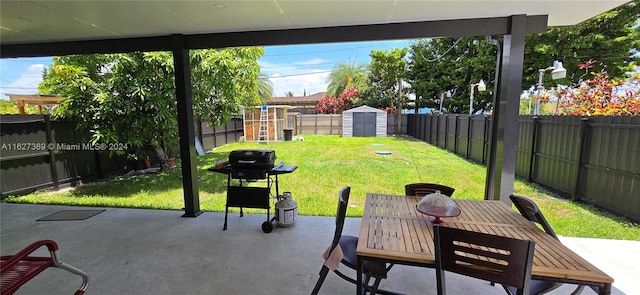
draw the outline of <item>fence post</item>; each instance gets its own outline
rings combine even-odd
[[[448,138],[447,134],[449,125],[449,123],[448,119],[449,115],[445,115],[444,128],[444,144],[443,148],[446,150],[447,150],[448,144]]]
[[[470,157],[470,150],[472,138],[472,115],[469,115],[467,125],[467,138],[466,155],[466,159],[469,159]]]
[[[57,173],[56,164],[55,148],[49,149],[50,169],[53,186],[55,190],[59,189],[58,177]],[[44,115],[44,120],[47,148],[52,142],[55,146],[54,140],[52,135],[51,126],[49,115]]]
[[[439,134],[440,118],[441,114],[438,114],[436,118],[436,131],[435,129],[436,137],[435,146],[438,146],[439,148],[439,144],[440,132]]]
[[[455,154],[457,153],[458,143],[458,133],[459,135],[458,125],[459,115],[455,115],[454,118],[454,136],[453,153]]]
[[[433,114],[429,114],[428,117],[428,128],[425,128],[425,138],[428,138],[428,142],[432,144],[433,144],[432,138],[433,124]]]
[[[481,163],[485,164],[486,166],[486,154],[488,131],[488,116],[485,115],[484,117],[483,124],[483,129],[482,148],[482,156]]]
[[[530,147],[529,167],[528,172],[527,178],[529,182],[534,182],[533,175],[534,163],[535,159],[537,140],[538,121],[538,117],[536,116],[535,115],[532,119],[532,125],[533,123],[532,130],[532,141]]]
[[[416,125],[415,127],[417,131],[416,132],[420,135],[420,139],[426,142],[426,131],[425,133],[427,123],[426,118],[427,118],[426,115],[423,115],[419,114],[415,116],[417,116]]]
[[[238,122],[241,122],[242,124],[242,121],[239,121],[237,117],[236,119],[235,116],[233,120],[234,124],[234,140],[237,141],[239,137],[238,134]],[[243,134],[239,136],[244,136],[244,125],[243,127]]]
[[[583,174],[583,152],[586,147],[588,132],[587,134],[588,122],[588,117],[583,117],[580,121],[579,142],[580,142],[579,146],[579,150],[577,156],[576,164],[577,170],[575,182],[575,188],[571,196],[573,200],[580,200],[579,194],[579,190],[581,186],[582,182]]]
[[[329,134],[332,135],[333,135],[333,114],[331,114],[330,117],[330,123],[329,127],[330,131]]]
[[[439,114],[435,116],[432,116],[431,121],[431,127],[432,125],[430,132],[431,132],[430,137],[430,143],[436,146],[437,146],[438,140],[438,133],[439,117],[440,115]],[[437,121],[436,122],[434,127],[433,120]],[[435,138],[434,140],[433,135],[435,132]],[[435,126],[435,131],[434,129]]]

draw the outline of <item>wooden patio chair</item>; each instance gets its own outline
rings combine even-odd
[[[544,230],[544,231],[555,239],[559,241],[559,239],[554,231],[535,202],[525,197],[513,194],[509,197],[522,216],[532,222],[540,225]],[[532,280],[531,285],[531,294],[536,295],[547,293],[561,286],[563,284],[552,281],[544,280]],[[585,285],[578,285],[571,295],[576,295],[581,293]],[[513,290],[511,289],[505,288],[509,294],[513,294]]]
[[[451,197],[455,190],[455,188],[439,184],[431,183],[413,183],[405,185],[405,196],[417,196],[421,197],[438,191],[443,194],[447,196]]]
[[[311,294],[317,295],[330,269],[328,265],[327,261],[335,259],[334,255],[340,255],[336,253],[342,253],[342,257],[340,260],[340,265],[344,265],[353,271],[357,271],[357,259],[356,250],[358,241],[358,237],[346,235],[342,235],[350,193],[350,187],[346,186],[340,191],[336,219],[336,226],[333,239],[330,246],[325,253],[325,262],[320,271],[320,276]],[[363,266],[363,289],[364,293],[369,292],[372,294],[399,294],[392,292],[378,289],[381,280],[387,277],[387,273],[391,267],[380,261],[364,261]],[[338,270],[337,266],[333,270],[338,276],[345,280],[357,285],[357,279],[353,278]],[[372,277],[374,280],[373,284],[368,285]]]
[[[439,295],[446,295],[445,271],[452,272],[516,288],[516,295],[528,295],[529,291],[535,243],[529,240],[522,240],[477,232],[441,226],[434,226],[434,238],[435,242],[437,289]]]
[[[14,293],[23,285],[49,267],[56,267],[65,270],[82,277],[82,283],[80,287],[73,295],[83,295],[88,285],[88,275],[84,272],[70,265],[63,263],[59,258],[57,253],[59,249],[57,243],[51,240],[40,240],[30,245],[14,255],[8,255],[0,257],[0,289],[4,295],[9,295]],[[34,252],[43,246],[47,247],[50,253],[50,257],[29,256]]]

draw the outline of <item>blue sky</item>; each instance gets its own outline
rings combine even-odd
[[[52,61],[51,57],[42,57],[38,58],[0,59],[0,99],[8,100],[8,97],[4,94],[33,94],[37,93],[37,88],[38,84],[42,79],[42,72]]]
[[[407,47],[411,44],[412,40],[396,40],[394,41],[384,41],[341,43],[283,46],[273,46],[265,47],[265,54],[259,61],[263,71],[272,81],[275,96],[285,96],[286,91],[292,91],[295,96],[302,96],[306,91],[307,95],[326,90],[326,80],[334,65],[351,61],[361,64],[370,62],[369,53],[373,50],[386,50],[397,48]],[[37,94],[37,86],[42,78],[42,71],[52,63],[52,57],[35,58],[0,59],[0,99],[8,99],[5,94]]]
[[[326,90],[326,80],[330,72],[336,64],[352,62],[359,64],[365,64],[370,62],[369,53],[373,50],[386,50],[407,47],[413,42],[409,40],[397,40],[395,41],[382,41],[326,44],[265,47],[265,55],[259,60],[263,73],[267,74],[272,82],[275,96],[285,96],[285,92],[292,91],[295,96],[302,96],[306,90],[307,95]]]

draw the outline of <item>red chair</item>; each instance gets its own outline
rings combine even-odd
[[[83,280],[81,286],[73,295],[83,295],[88,285],[88,275],[84,272],[74,267],[64,263],[57,256],[58,246],[53,240],[42,240],[33,243],[15,255],[0,256],[0,289],[4,295],[9,295],[14,293],[23,285],[49,267],[55,267],[60,268],[81,276]],[[46,257],[28,256],[43,246],[47,247],[50,253],[50,257]]]

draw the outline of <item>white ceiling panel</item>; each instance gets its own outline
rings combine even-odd
[[[196,25],[197,27],[196,33],[212,33],[233,31],[288,28],[292,25],[280,14],[277,7],[273,1],[227,1],[213,2],[213,1],[202,3],[198,6],[186,5],[181,1],[162,1],[158,4],[164,6],[178,16]]]
[[[344,25],[353,25],[377,23],[386,23],[390,21],[389,16],[393,6],[393,1],[380,1],[371,6],[371,1],[278,1],[279,4],[287,18],[291,21],[293,27],[307,27],[326,26],[332,21],[329,19],[338,20]]]
[[[548,26],[562,26],[575,24],[626,3],[626,0],[528,0],[496,0],[492,1],[470,0],[346,0],[340,1],[328,0],[186,1],[22,1],[2,0],[0,4],[0,43],[11,44],[150,36],[164,36],[172,34],[188,34],[249,31],[273,29],[284,29],[439,20],[496,17],[506,17],[517,14],[536,15],[548,15]]]

